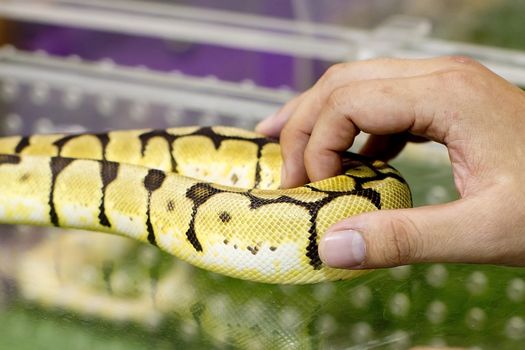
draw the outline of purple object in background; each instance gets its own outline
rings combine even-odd
[[[74,28],[67,28],[32,23],[20,25],[18,47],[28,50],[43,50],[51,54],[60,56],[77,55],[87,60],[113,59],[117,64],[133,66],[142,65],[154,70],[167,71],[178,70],[185,74],[195,76],[206,76],[213,75],[222,80],[235,81],[251,80],[257,85],[269,87],[279,87],[286,86],[299,91],[310,87],[331,63],[277,54],[228,48],[227,47],[166,40],[150,37],[110,33],[100,31]],[[349,24],[368,27],[375,25],[401,6],[402,0],[393,0],[386,3],[380,0],[243,0],[155,0],[150,3],[172,4],[266,16],[286,19],[334,24]]]
[[[177,41],[170,41],[154,38],[111,33],[77,28],[64,28],[50,25],[32,24],[20,25],[19,47],[26,50],[43,50],[53,55],[66,56],[75,54],[87,60],[113,59],[117,64],[133,66],[142,65],[151,69],[165,71],[178,70],[191,76],[206,76],[213,75],[223,80],[236,81],[251,80],[257,85],[269,87],[279,87],[286,86],[298,90],[306,89],[327,69],[328,63],[315,60],[299,59],[284,55]],[[282,18],[296,18],[301,20],[326,22],[327,18],[340,17],[361,2],[336,0],[318,2],[307,0],[247,0],[240,2],[236,0],[213,1],[209,0],[157,0],[157,2],[182,4],[198,8],[206,8]]]
[[[259,85],[271,87],[293,86],[293,58],[281,55],[233,49],[215,46],[163,40],[159,39],[78,29],[33,24],[21,27],[18,46],[23,49],[32,51],[37,50],[43,50],[53,55],[66,56],[75,54],[86,60],[98,60],[106,58],[110,58],[118,64],[132,66],[142,65],[151,69],[164,71],[179,70],[185,74],[196,76],[203,76],[214,75],[221,79],[232,81],[252,80]]]

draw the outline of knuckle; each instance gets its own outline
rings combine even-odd
[[[445,83],[456,84],[471,85],[479,80],[487,70],[483,65],[474,59],[467,56],[449,56],[444,58],[451,63],[448,68],[440,72],[440,76],[445,80]]]
[[[389,65],[393,63],[402,61],[402,59],[385,56],[379,56],[381,57],[374,58],[363,62],[369,62],[380,65]]]
[[[322,77],[322,81],[330,81],[336,78],[341,75],[342,72],[347,68],[347,64],[345,63],[338,63],[329,67],[323,75]]]
[[[327,102],[327,106],[332,110],[341,114],[347,115],[351,113],[353,109],[354,105],[351,99],[348,98],[348,90],[351,88],[348,85],[347,87],[334,90],[329,96]]]
[[[452,69],[441,73],[440,78],[442,81],[443,86],[448,86],[464,88],[473,85],[477,76],[470,70],[464,69]]]
[[[418,259],[420,248],[419,240],[420,234],[413,222],[404,216],[403,218],[396,218],[390,221],[390,227],[386,240],[387,247],[386,247],[384,259],[385,263],[390,266],[394,266],[406,264],[416,261]]]
[[[474,67],[476,68],[482,66],[479,62],[472,58],[468,56],[458,55],[452,55],[445,58],[455,64],[460,64],[464,66],[470,67]]]

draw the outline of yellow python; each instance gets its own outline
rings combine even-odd
[[[276,283],[310,283],[351,278],[363,272],[329,268],[323,265],[318,254],[318,241],[329,226],[342,219],[362,212],[411,206],[410,190],[398,172],[381,161],[371,161],[357,156],[346,162],[346,174],[292,189],[279,191],[281,159],[279,146],[276,141],[251,132],[227,127],[186,127],[161,130],[131,130],[94,134],[17,136],[0,138],[0,223],[25,224],[76,228],[120,234],[154,245],[194,265],[229,276],[261,282]]]

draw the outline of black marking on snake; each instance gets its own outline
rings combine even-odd
[[[389,178],[394,179],[403,184],[406,184],[406,181],[399,175],[395,173],[388,173],[376,172],[375,175],[368,177],[361,177],[353,175],[348,174],[344,174],[344,176],[351,178],[354,180],[356,185],[356,189],[363,189],[363,185],[369,182],[376,181],[380,181]]]
[[[49,199],[51,221],[55,226],[59,226],[59,222],[54,205],[54,191],[56,178],[65,167],[75,159],[71,158],[61,157],[62,151],[65,145],[69,142],[77,138],[84,136],[93,136],[97,138],[101,144],[101,158],[105,160],[106,158],[106,150],[110,140],[107,133],[92,134],[88,133],[82,133],[78,134],[73,134],[64,136],[54,141],[53,145],[57,147],[57,157],[52,157],[51,161],[52,181]],[[118,168],[118,163],[112,162],[101,162],[101,177],[103,184],[102,191],[103,191],[101,203],[99,210],[99,221],[101,225],[110,227],[110,224],[105,213],[104,203],[105,201],[105,192],[107,185],[115,179]],[[20,152],[29,145],[29,139],[25,140],[22,138],[14,151]]]
[[[59,220],[58,216],[56,212],[54,201],[54,193],[56,185],[57,178],[62,171],[70,164],[76,159],[71,158],[57,157],[50,157],[50,168],[52,176],[51,179],[51,183],[49,197],[49,202],[48,202],[50,209],[49,216],[50,214],[50,220],[53,225],[59,227]]]
[[[198,239],[196,235],[195,228],[195,221],[198,210],[198,208],[210,198],[214,195],[222,192],[211,185],[207,183],[197,183],[189,188],[186,192],[186,197],[193,201],[193,205],[192,212],[188,230],[187,229],[186,236],[188,240],[194,248],[195,250],[199,252],[203,250],[202,246]]]
[[[140,135],[139,134],[139,138],[141,143],[141,155],[143,156],[145,155],[145,151],[149,142],[152,138],[159,137],[165,140],[168,145],[172,171],[177,173],[177,163],[175,158],[173,154],[173,144],[175,140],[180,136],[171,134],[164,130],[151,130],[153,131],[146,132]]]
[[[215,149],[219,149],[223,141],[228,140],[246,141],[255,144],[257,147],[257,152],[256,157],[257,157],[255,173],[254,186],[252,187],[256,188],[259,186],[261,179],[261,169],[260,162],[262,155],[262,151],[264,147],[268,144],[277,143],[277,140],[264,137],[249,138],[240,136],[235,136],[231,135],[229,136],[223,135],[216,133],[212,127],[203,127],[188,135],[189,136],[196,136],[198,135],[207,137],[213,142]]]
[[[175,209],[175,204],[173,200],[168,200],[166,207],[167,210],[171,212]]]
[[[22,174],[19,178],[19,182],[25,182],[32,176],[28,173],[26,173]]]
[[[232,174],[231,179],[230,177],[230,181],[231,181],[233,185],[236,185],[237,181],[238,183],[239,177],[238,178],[237,174]]]
[[[257,255],[258,251],[259,253],[259,248],[258,246],[250,247],[252,246],[247,246],[247,250],[251,252],[253,255]]]
[[[57,148],[58,149],[57,154],[60,157],[64,146],[70,141],[76,138],[86,135],[87,134],[72,134],[70,135],[66,135],[55,141],[53,143]]]
[[[406,180],[397,173],[389,172],[384,173],[378,170],[373,164],[373,159],[359,154],[349,152],[345,152],[342,156],[343,160],[343,167],[345,171],[348,169],[355,168],[363,165],[367,167],[367,170],[370,170],[374,172],[374,175],[370,177],[361,177],[345,173],[344,175],[355,180],[356,184],[356,188],[361,189],[364,184],[371,181],[378,181],[383,180],[387,178],[392,178],[403,184],[406,184]],[[396,170],[392,167],[383,162],[383,167],[380,169],[391,169]]]
[[[256,157],[257,157],[256,165],[255,174],[254,188],[258,187],[260,183],[261,179],[261,167],[260,162],[262,155],[262,148],[264,147],[259,144],[257,144],[258,148]]]
[[[92,136],[98,139],[101,145],[101,159],[106,161],[106,152],[110,139],[108,133],[99,133],[95,134],[89,133],[81,133],[75,134],[66,135],[60,138],[52,143],[57,147],[57,155],[60,156],[62,155],[62,151],[66,144],[75,139],[80,137],[87,136]]]
[[[198,183],[192,186],[187,190],[186,195],[193,203],[193,209],[189,228],[186,234],[187,238],[197,252],[203,250],[195,231],[195,222],[199,207],[209,200],[213,196],[220,193],[235,193],[246,197],[250,200],[249,209],[254,210],[267,205],[281,203],[287,203],[301,207],[306,209],[310,216],[310,225],[308,233],[308,243],[305,254],[308,258],[311,266],[315,269],[320,269],[322,265],[319,255],[317,240],[318,236],[317,219],[319,213],[322,208],[337,198],[350,195],[364,198],[374,205],[377,209],[381,209],[381,194],[374,189],[362,187],[369,181],[374,181],[387,177],[398,178],[389,174],[379,173],[376,177],[364,178],[352,177],[355,181],[355,186],[353,190],[347,191],[331,191],[319,189],[310,185],[304,186],[315,192],[323,193],[325,196],[317,201],[309,202],[304,202],[289,196],[284,195],[274,198],[260,198],[251,190],[244,192],[236,192],[220,189],[208,183]],[[256,256],[260,248],[256,245],[245,248]],[[270,250],[275,251],[277,247],[270,247]],[[222,212],[219,216],[224,216]]]
[[[23,137],[22,136],[15,148],[15,153],[21,153],[24,149],[30,145],[30,137],[26,136]]]
[[[191,133],[187,136],[202,136],[206,137],[211,140],[214,145],[214,146],[217,151],[220,147],[223,141],[228,140],[237,140],[241,139],[240,137],[236,136],[229,137],[222,135],[218,134],[214,131],[212,127],[202,127]],[[243,141],[246,138],[242,138]]]
[[[231,216],[228,212],[224,211],[219,214],[219,218],[223,223],[227,223],[231,220]]]
[[[111,227],[111,223],[110,223],[105,211],[105,202],[107,186],[116,179],[118,172],[119,167],[119,163],[114,162],[100,161],[100,174],[102,182],[102,187],[101,189],[102,193],[101,202],[99,208],[99,212],[98,219],[99,217],[99,222],[102,226]]]
[[[107,147],[110,141],[109,136],[107,133],[99,133],[97,134],[93,134],[93,136],[97,138],[101,144],[102,152],[101,157],[102,155],[102,160],[106,160],[106,155]]]
[[[5,164],[19,164],[21,161],[21,157],[17,155],[5,154],[0,154],[0,165]]]
[[[144,179],[144,186],[148,192],[147,203],[147,210],[146,214],[147,218],[146,226],[147,226],[148,237],[148,241],[153,245],[157,246],[156,238],[153,227],[151,221],[150,209],[151,205],[151,197],[153,192],[159,189],[162,185],[166,177],[165,173],[159,170],[155,169],[149,169],[148,173]]]
[[[177,162],[173,154],[173,145],[176,140],[181,138],[197,136],[202,136],[208,138],[214,145],[215,149],[219,149],[224,141],[234,140],[254,143],[257,147],[257,157],[255,173],[254,186],[256,189],[259,185],[261,180],[261,171],[260,160],[262,156],[262,150],[266,144],[277,143],[276,140],[260,137],[253,138],[237,136],[232,135],[228,136],[217,133],[212,127],[202,127],[189,134],[183,134],[179,135],[170,133],[166,130],[154,130],[138,135],[141,142],[141,153],[144,156],[147,145],[152,138],[157,137],[163,138],[169,146],[169,150],[170,154],[173,172],[177,172]]]

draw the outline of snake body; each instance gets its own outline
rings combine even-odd
[[[346,162],[346,172],[339,176],[291,189],[279,190],[281,159],[279,146],[276,141],[248,131],[226,127],[187,127],[161,130],[131,130],[102,133],[62,134],[5,137],[0,139],[0,222],[11,224],[25,224],[75,228],[119,234],[152,244],[196,266],[233,277],[268,283],[305,283],[352,278],[363,272],[329,268],[323,265],[318,255],[318,242],[328,227],[342,219],[362,212],[411,206],[411,195],[406,183],[397,171],[383,162],[369,160],[356,156]]]

